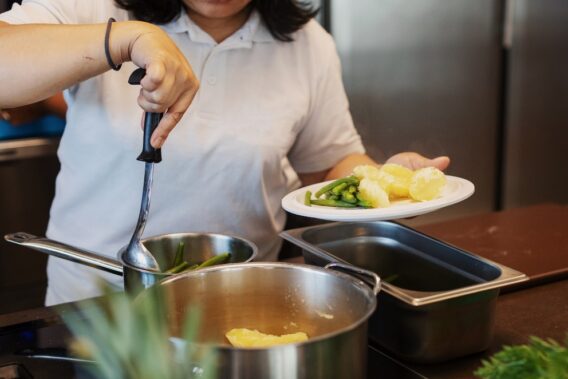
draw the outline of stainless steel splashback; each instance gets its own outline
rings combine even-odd
[[[462,214],[493,209],[496,198],[499,111],[500,99],[501,31],[502,3],[497,0],[356,0],[330,0],[331,27],[342,61],[344,79],[355,123],[363,138],[369,154],[380,161],[397,152],[408,150],[417,151],[429,156],[448,155],[453,159],[449,174],[465,177],[476,184],[476,194],[467,201],[431,215],[418,218],[423,222],[447,218]]]
[[[544,202],[568,203],[568,165],[566,161],[566,152],[568,145],[568,0],[511,0],[511,32],[508,68],[508,87],[507,114],[505,128],[505,148],[503,205],[507,208]]]

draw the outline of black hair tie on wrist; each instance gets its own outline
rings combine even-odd
[[[104,47],[106,58],[109,65],[112,69],[116,71],[120,70],[121,66],[121,64],[117,65],[112,61],[112,57],[111,57],[109,44],[111,27],[112,23],[116,21],[114,18],[109,18],[107,25],[105,34]]]

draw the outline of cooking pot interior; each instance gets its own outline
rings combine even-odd
[[[328,335],[357,326],[366,321],[376,306],[376,299],[372,291],[361,282],[353,280],[345,275],[336,274],[331,271],[298,265],[270,264],[246,264],[207,269],[199,272],[180,275],[161,284],[166,293],[168,318],[173,336],[181,336],[186,310],[191,306],[197,306],[201,312],[200,331],[196,341],[230,346],[224,334],[234,328],[244,328],[255,329],[261,332],[278,335],[305,331],[310,339]]]
[[[160,267],[172,267],[177,250],[180,242],[184,242],[184,260],[191,265],[201,263],[206,260],[220,254],[229,253],[230,257],[226,263],[238,263],[250,261],[256,256],[257,252],[256,246],[244,239],[227,235],[207,233],[180,233],[176,234],[167,234],[145,239],[142,242],[147,249],[152,253],[159,263]]]

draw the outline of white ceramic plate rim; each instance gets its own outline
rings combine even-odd
[[[296,190],[286,195],[282,200],[282,207],[290,213],[302,216],[331,221],[376,221],[397,219],[411,217],[427,213],[455,204],[464,200],[471,196],[475,190],[473,183],[465,179],[453,176],[446,175],[447,180],[446,184],[439,198],[428,201],[418,202],[407,200],[400,200],[392,202],[390,206],[386,208],[374,208],[370,209],[352,208],[336,208],[313,205],[308,207],[304,203],[304,199],[306,191],[316,192],[323,186],[332,181],[324,182],[304,187]]]

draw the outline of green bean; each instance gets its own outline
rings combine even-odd
[[[373,208],[373,207],[370,202],[363,200],[358,200],[356,204],[357,206],[365,208]]]
[[[304,200],[304,204],[308,206],[311,206],[311,195],[312,195],[311,191],[306,191]]]
[[[352,208],[357,206],[354,204],[339,200],[325,199],[319,199],[315,200],[311,200],[311,203],[314,205],[326,206],[335,207]]]
[[[184,249],[184,242],[182,241],[180,241],[178,245],[174,260],[172,267],[174,267],[178,266],[183,263]]]
[[[349,185],[349,183],[342,183],[334,187],[331,191],[334,195],[340,195]]]
[[[190,267],[190,264],[188,262],[184,261],[182,263],[166,271],[165,272],[165,273],[170,274],[174,274],[179,273],[185,270]]]
[[[341,195],[341,200],[352,204],[356,204],[358,201],[356,197],[351,193],[347,190],[345,190]]]
[[[337,186],[343,183],[353,184],[358,185],[359,181],[356,177],[352,176],[348,176],[350,177],[346,177],[338,179],[328,184],[323,187],[318,191],[315,193],[316,198],[319,198],[324,194],[329,191],[330,191]]]
[[[199,265],[196,269],[200,269],[202,268],[211,266],[224,263],[226,261],[230,258],[230,254],[228,253],[224,253],[215,256],[207,260],[200,264]]]
[[[358,200],[357,205],[364,208],[373,208],[372,204],[368,201],[362,198],[358,192],[355,195],[357,199]]]

